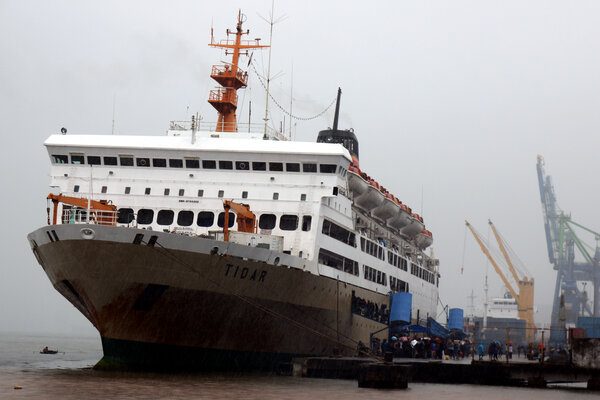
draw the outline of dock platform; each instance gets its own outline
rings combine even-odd
[[[417,382],[455,384],[473,384],[486,385],[544,387],[548,384],[584,382],[589,390],[600,390],[600,370],[578,367],[571,364],[544,363],[514,360],[508,363],[503,361],[439,360],[434,360],[403,358],[394,358],[392,362],[384,362],[368,357],[316,357],[294,359],[288,369],[290,375],[306,377],[338,379],[359,379],[361,371],[368,367],[372,370],[376,368],[389,382],[400,381],[394,375],[404,375],[405,382]],[[370,372],[367,376],[374,376]]]

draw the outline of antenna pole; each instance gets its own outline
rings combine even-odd
[[[114,135],[114,131],[115,115],[115,106],[116,98],[116,94],[117,93],[113,94],[113,107],[112,124],[112,133],[110,134]]]
[[[292,119],[291,115],[293,115],[293,63],[292,61],[291,71],[291,75],[290,96],[290,108],[289,129],[289,136],[291,140],[293,140],[292,133]]]
[[[274,22],[273,20],[274,16],[274,0],[272,2],[272,8],[270,20],[269,22],[270,26],[270,36],[269,40],[270,48],[269,46],[268,66],[267,75],[266,92],[265,111],[265,115],[264,119],[265,123],[264,128],[264,138],[268,137],[267,136],[268,111],[269,93],[270,80],[271,58],[272,42],[272,38]]]

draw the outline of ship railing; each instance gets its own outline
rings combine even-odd
[[[71,209],[63,210],[61,220],[62,224],[89,224],[108,225],[115,226],[118,220],[118,211],[94,210],[89,210],[89,218],[87,209],[78,209]]]
[[[217,125],[217,121],[194,121],[188,120],[190,121],[177,120],[179,121],[170,121],[169,131],[191,131],[194,126],[198,132],[212,132],[216,131]],[[244,133],[265,134],[265,123],[259,123],[237,122],[237,132]],[[289,139],[284,134],[268,126],[267,125],[266,134],[269,139],[279,140],[284,141]],[[223,129],[226,132],[218,132],[222,134],[231,133],[233,132],[228,132]],[[224,127],[229,127],[227,122]]]
[[[228,65],[214,65],[211,72],[211,76],[234,77],[246,85],[248,78],[248,73],[239,68]]]
[[[209,102],[229,103],[237,106],[237,101],[238,97],[235,91],[228,91],[225,89],[216,89],[210,91],[209,98]]]

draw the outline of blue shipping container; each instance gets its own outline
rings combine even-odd
[[[588,317],[578,317],[577,327],[586,330],[586,338],[600,338],[600,318]]]
[[[458,308],[454,308],[449,310],[449,314],[448,329],[452,330],[454,329],[463,331],[463,325],[464,313],[463,309]]]
[[[412,294],[407,292],[398,292],[393,295],[390,316],[390,322],[403,322],[410,323],[411,312],[412,304]]]

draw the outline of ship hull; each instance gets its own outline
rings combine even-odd
[[[128,228],[91,225],[55,225],[38,229],[28,235],[33,251],[55,288],[89,319],[98,330],[102,339],[104,357],[99,365],[142,368],[196,368],[200,369],[235,368],[269,368],[294,356],[322,356],[337,353],[347,355],[356,354],[357,342],[369,343],[369,333],[382,329],[385,324],[351,313],[352,294],[379,304],[387,304],[389,297],[310,272],[308,266],[298,264],[306,260],[266,250],[200,238]]]

